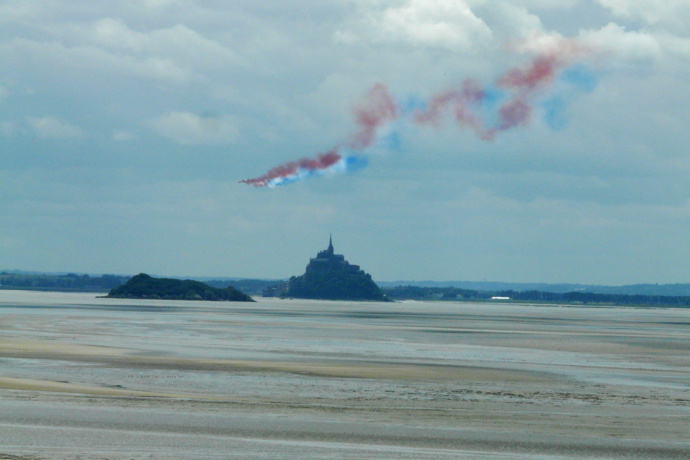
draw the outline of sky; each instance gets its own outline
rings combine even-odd
[[[330,233],[336,250],[379,280],[448,280],[612,284],[690,282],[690,3],[686,0],[309,0],[278,1],[104,0],[46,1],[0,0],[0,269],[181,276],[284,278],[302,273],[310,258],[327,246]]]

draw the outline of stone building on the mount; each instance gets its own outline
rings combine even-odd
[[[291,277],[287,284],[283,297],[336,300],[363,300],[386,301],[385,294],[374,282],[369,274],[361,270],[359,266],[348,263],[342,254],[335,254],[331,238],[327,249],[319,252],[315,258],[311,258],[304,275]]]

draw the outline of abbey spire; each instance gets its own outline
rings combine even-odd
[[[278,294],[283,297],[336,300],[361,300],[388,301],[382,290],[378,287],[369,274],[365,272],[357,265],[349,263],[342,254],[335,254],[332,239],[332,234],[330,234],[328,248],[318,252],[316,258],[311,258],[303,275],[291,277],[284,291]]]

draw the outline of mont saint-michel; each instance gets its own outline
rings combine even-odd
[[[371,275],[361,270],[358,265],[350,264],[343,255],[335,253],[331,237],[327,249],[319,252],[315,258],[311,258],[304,274],[300,276],[294,276],[290,278],[284,291],[279,296],[284,297],[333,300],[362,300],[387,301],[386,296],[372,279]]]

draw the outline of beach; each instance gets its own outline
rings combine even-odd
[[[0,459],[384,458],[689,458],[690,446],[690,309],[571,305],[545,305],[502,302],[349,302],[262,298],[253,303],[110,299],[91,294],[15,291],[0,291]]]

